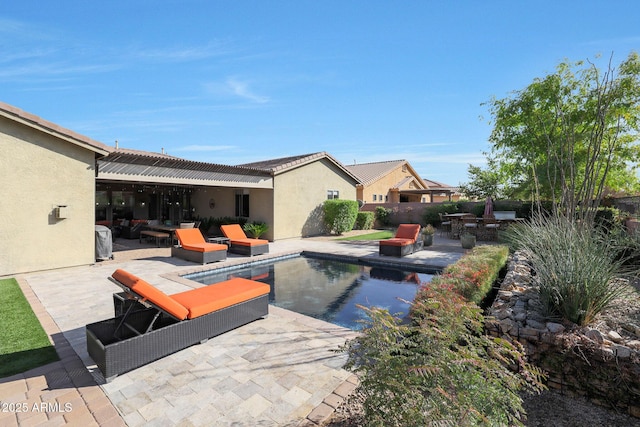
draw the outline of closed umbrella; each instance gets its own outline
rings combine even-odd
[[[488,196],[485,202],[484,214],[485,216],[489,216],[493,215],[493,204],[491,196]]]

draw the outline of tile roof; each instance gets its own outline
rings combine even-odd
[[[74,144],[93,151],[98,155],[103,156],[109,153],[109,147],[102,143],[46,120],[40,117],[0,101],[0,115],[12,120],[18,122]]]
[[[437,190],[442,189],[440,190],[458,191],[458,188],[453,186],[432,180],[426,179],[424,179],[425,182],[431,190]]]
[[[344,167],[359,178],[363,185],[368,185],[376,181],[394,170],[403,164],[408,162],[405,160],[394,160],[390,161],[376,162],[350,165]]]
[[[341,163],[326,152],[318,152],[314,153],[279,158],[260,161],[238,165],[240,167],[248,167],[267,171],[274,175],[276,175],[321,159],[325,158],[332,162],[346,174],[352,178],[355,182],[359,183],[361,181],[352,172]]]

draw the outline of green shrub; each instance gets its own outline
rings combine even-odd
[[[265,233],[267,232],[269,227],[266,223],[262,222],[258,222],[254,222],[245,224],[242,229],[252,237],[257,239],[261,237]]]
[[[439,214],[449,213],[449,214],[458,212],[458,205],[455,203],[444,203],[440,204],[429,205],[424,208],[422,216],[422,220],[424,224],[430,224],[436,227],[440,226],[441,222]]]
[[[324,222],[330,232],[340,235],[347,231],[352,230],[355,223],[358,211],[358,202],[354,200],[331,199],[333,200],[326,200],[323,205],[324,217]]]
[[[597,314],[607,307],[613,300],[622,295],[624,288],[616,279],[622,272],[622,262],[619,258],[618,249],[608,236],[598,229],[593,229],[578,225],[567,219],[554,216],[546,217],[534,216],[529,222],[510,227],[504,236],[514,249],[524,250],[530,258],[535,274],[534,279],[538,285],[540,294],[546,313],[550,317],[560,317],[580,325],[590,324]]]
[[[375,220],[375,216],[374,212],[358,212],[356,219],[355,225],[355,229],[364,230],[372,229]]]
[[[386,208],[382,206],[376,206],[375,211],[375,218],[379,221],[380,225],[385,226],[389,226],[391,222],[391,216],[393,211],[390,209]]]

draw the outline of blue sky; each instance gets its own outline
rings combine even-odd
[[[266,1],[163,0],[61,1],[24,0],[0,3],[0,100],[109,145],[118,140],[121,147],[159,152],[163,148],[173,156],[228,165],[325,150],[345,164],[407,159],[423,177],[453,185],[467,181],[467,164],[483,165],[491,127],[488,109],[480,104],[494,97],[502,98],[553,71],[560,61],[591,59],[602,53],[601,64],[613,53],[615,65],[640,48],[640,1],[595,1]]]

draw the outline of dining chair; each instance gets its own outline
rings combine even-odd
[[[449,220],[445,219],[442,213],[438,213],[440,220],[440,228],[439,233],[441,237],[445,232],[447,236],[449,236],[451,232],[452,222]],[[445,211],[445,215],[447,214]]]
[[[466,215],[462,217],[462,221],[465,231],[469,232],[475,235],[478,227],[478,220],[475,215]]]
[[[482,222],[484,227],[487,232],[487,237],[491,240],[496,240],[497,236],[497,232],[500,225],[494,215],[483,215]]]

